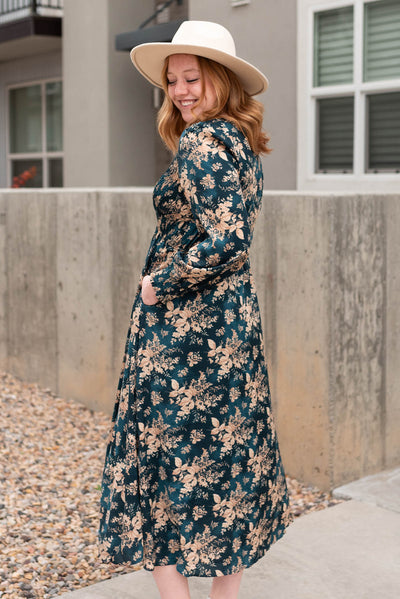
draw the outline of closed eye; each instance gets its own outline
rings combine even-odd
[[[187,83],[193,83],[198,81],[199,79],[200,78],[196,78],[194,79],[186,80]],[[173,81],[167,81],[168,85],[174,85],[178,82],[175,80]]]

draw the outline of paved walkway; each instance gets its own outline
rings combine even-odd
[[[398,599],[400,586],[400,468],[365,478],[337,489],[334,494],[351,499],[328,509],[310,513],[296,520],[289,528],[283,538],[274,544],[263,559],[245,572],[241,586],[240,599]],[[106,581],[81,590],[60,595],[63,599],[160,599],[151,573],[142,570]],[[208,579],[190,578],[192,599],[206,599],[210,584]]]

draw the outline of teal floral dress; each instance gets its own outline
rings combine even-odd
[[[184,576],[212,577],[234,573],[255,563],[284,532],[291,521],[287,488],[270,403],[270,395],[258,300],[248,257],[255,223],[262,202],[263,178],[260,158],[253,153],[244,135],[231,122],[216,119],[189,125],[182,134],[176,156],[154,189],[153,202],[158,219],[141,277],[149,274],[159,302],[153,305],[144,305],[139,282],[133,305],[106,453],[103,477],[99,537],[101,558],[116,564],[137,564],[150,571],[157,565],[174,564]]]

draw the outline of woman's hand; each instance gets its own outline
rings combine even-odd
[[[143,277],[141,291],[143,303],[147,305],[153,305],[157,303],[158,299],[152,286],[150,278],[150,274]]]

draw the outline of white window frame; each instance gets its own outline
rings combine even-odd
[[[7,148],[7,187],[11,187],[12,183],[12,160],[27,160],[31,159],[36,160],[42,160],[43,166],[42,172],[43,184],[43,188],[49,188],[49,177],[48,160],[54,158],[61,158],[64,165],[64,151],[47,151],[46,126],[46,84],[53,82],[62,82],[62,77],[54,77],[15,84],[7,86],[6,92],[7,96],[6,107],[6,126]],[[10,90],[34,86],[41,85],[41,100],[42,98],[41,110],[42,132],[41,130],[42,148],[42,152],[18,153],[10,153]]]
[[[367,82],[363,83],[363,11],[364,5],[377,0],[298,0],[298,57],[297,66],[298,78],[297,82],[298,100],[298,136],[297,189],[305,190],[388,191],[398,191],[400,183],[400,173],[381,172],[377,173],[366,172],[367,151],[366,142],[367,127],[366,116],[367,95],[377,92],[400,92],[400,79]],[[353,84],[313,87],[314,14],[322,11],[353,6],[354,14],[354,71]],[[316,110],[318,99],[349,95],[354,96],[354,149],[352,173],[316,173],[316,151],[317,147]]]

